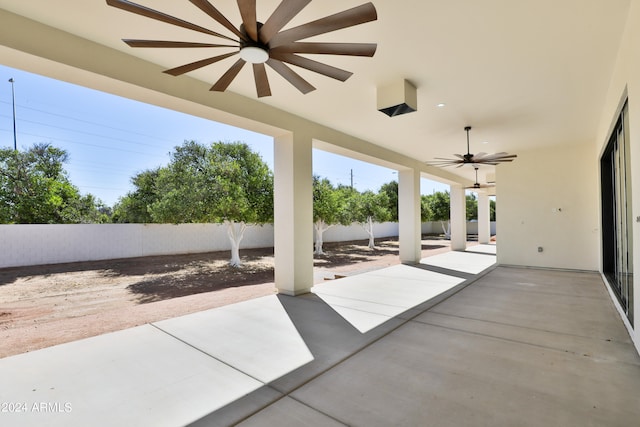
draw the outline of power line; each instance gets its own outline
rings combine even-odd
[[[154,139],[163,140],[169,142],[176,142],[170,139],[144,133],[128,129],[120,128],[93,121],[82,119],[75,117],[58,113],[56,113],[22,105],[18,104],[17,103],[17,107],[24,109],[38,112],[79,122],[93,125],[102,127],[108,129],[115,130],[121,132],[138,135]],[[4,101],[0,101],[0,103],[8,104],[8,102]]]
[[[108,168],[102,168],[98,167],[98,168],[93,167],[89,166],[85,167],[81,167],[84,165],[69,165],[69,167],[65,168],[69,171],[91,172],[95,172],[97,168],[104,171],[108,171],[110,176],[125,176],[130,177],[130,173],[127,171],[118,171]]]
[[[146,155],[144,156],[160,157],[164,157],[164,155],[152,154],[145,152],[143,152],[118,148],[96,144],[85,143],[62,138],[48,136],[36,134],[25,132],[21,132],[22,135],[25,135],[55,141],[68,142],[68,143],[100,148],[115,151],[125,152]],[[9,131],[6,129],[0,128],[0,131]]]
[[[76,129],[59,126],[37,121],[25,119],[20,119],[20,122],[29,123],[53,128],[91,136],[132,144],[150,147],[154,148],[158,148],[158,144],[148,144],[125,139],[89,132],[77,130]],[[0,117],[6,117],[8,116],[0,114]]]
[[[76,187],[81,188],[88,188],[105,190],[123,192],[121,191],[125,191],[128,189],[120,188],[110,188],[97,186],[81,185],[76,185]]]

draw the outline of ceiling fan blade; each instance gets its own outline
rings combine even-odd
[[[174,76],[178,76],[186,73],[220,61],[232,56],[238,54],[238,52],[233,52],[222,55],[205,59],[164,71],[166,73]]]
[[[354,73],[344,70],[325,64],[306,58],[293,54],[284,54],[286,53],[279,54],[271,52],[270,54],[273,58],[290,64],[295,65],[326,76],[345,82]]]
[[[227,47],[238,48],[238,45],[230,45],[216,44],[204,43],[190,42],[172,41],[150,40],[126,39],[122,40],[131,47],[138,48],[200,48]]]
[[[238,61],[228,69],[217,82],[211,87],[210,91],[216,91],[221,92],[225,91],[246,63],[243,59],[238,59]]]
[[[494,161],[494,160],[511,159],[517,158],[517,155],[511,155],[504,153],[505,154],[496,153],[498,154],[494,154],[484,157],[484,160]]]
[[[489,159],[483,159],[479,160],[474,160],[473,164],[478,165],[496,165],[498,164],[497,161]]]
[[[269,83],[268,78],[266,73],[266,69],[263,63],[259,63],[257,64],[253,64],[253,68],[258,98],[259,97],[271,96],[271,92]]]
[[[347,55],[352,56],[363,56],[370,57],[374,56],[378,45],[374,43],[313,43],[295,42],[272,49],[272,52],[277,53],[292,53],[315,54]]]
[[[258,32],[256,10],[256,0],[237,0],[238,5],[243,21],[244,28],[246,32],[250,39],[254,41],[258,41]]]
[[[226,17],[207,0],[190,0],[193,4],[211,17],[241,39],[246,41],[246,36],[241,33]]]
[[[464,155],[458,154],[452,154],[455,156],[461,159],[464,159]]]
[[[517,155],[506,153],[508,152],[499,152],[497,153],[489,154],[489,156],[499,157],[502,156],[515,156]]]
[[[291,84],[298,89],[301,93],[306,94],[310,92],[315,90],[316,88],[309,83],[298,74],[282,62],[274,59],[270,58],[266,63],[275,71]]]
[[[309,4],[311,0],[283,0],[280,4],[264,24],[260,30],[260,41],[265,44],[268,44],[274,35],[276,34],[300,12]]]
[[[453,160],[449,160],[447,161],[444,160],[440,161],[430,161],[425,163],[431,166],[451,166],[460,164],[461,165],[465,165],[462,162]]]
[[[126,0],[106,0],[106,3],[110,6],[136,14],[173,25],[199,32],[233,41],[237,41],[236,40],[205,28],[155,10]]]
[[[270,42],[270,47],[272,48],[299,40],[353,26],[376,20],[377,18],[377,13],[373,4],[369,2],[360,6],[319,19],[281,32],[275,35]]]
[[[475,153],[474,158],[482,158],[488,155],[487,153],[481,152],[476,154]]]

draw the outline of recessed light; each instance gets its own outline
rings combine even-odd
[[[436,105],[438,108],[442,108],[446,106],[446,104],[444,103],[440,103]]]
[[[489,144],[489,141],[483,141],[482,144]]]

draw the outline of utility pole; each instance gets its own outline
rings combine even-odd
[[[350,177],[351,189],[353,189],[353,184],[354,186],[353,179],[353,169],[351,169],[350,172]]]
[[[16,124],[16,114],[15,99],[14,80],[15,79],[11,78],[8,80],[11,84],[12,90],[12,95],[13,117],[13,126],[14,146],[14,151],[17,151],[17,145]]]

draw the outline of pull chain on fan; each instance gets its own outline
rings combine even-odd
[[[240,58],[211,86],[211,91],[225,91],[247,62],[252,64],[258,97],[271,96],[271,90],[264,63],[304,94],[314,91],[314,87],[286,64],[297,66],[345,82],[353,73],[298,55],[305,54],[343,55],[373,57],[377,48],[376,43],[342,43],[300,42],[300,40],[377,20],[376,9],[371,2],[302,25],[281,31],[312,0],[283,0],[263,25],[256,17],[256,0],[237,0],[242,22],[238,28],[207,0],[188,0],[237,38],[227,36],[181,19],[127,0],[106,0],[107,5],[135,14],[225,40],[227,44],[175,41],[122,39],[132,48],[236,48],[236,51],[207,58],[164,71],[168,74],[178,76],[224,60],[239,53]]]

